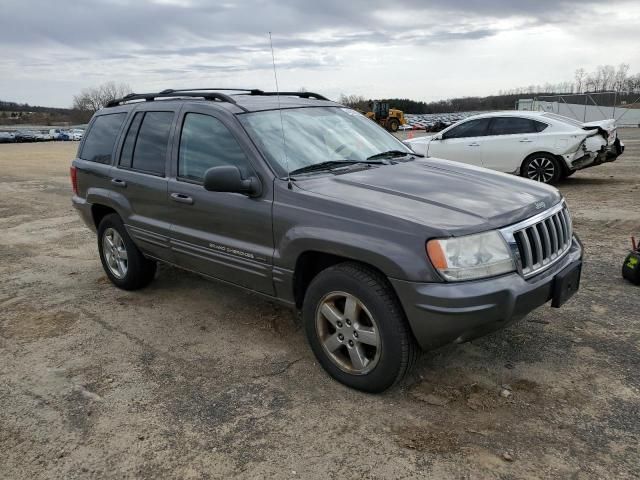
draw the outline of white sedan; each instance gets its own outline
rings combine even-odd
[[[572,174],[577,170],[613,161],[624,151],[624,145],[617,136],[617,128],[613,119],[587,123],[582,123],[573,119],[548,112],[526,111],[505,111],[488,113],[469,117],[447,128],[435,135],[406,140],[406,144],[415,151],[426,156],[446,159],[485,167],[491,169],[514,174],[545,183],[553,183]]]

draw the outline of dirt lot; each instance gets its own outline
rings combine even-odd
[[[574,216],[575,229],[585,243],[587,259],[581,291],[563,309],[542,308],[506,330],[467,344],[447,347],[423,355],[412,375],[398,388],[377,397],[352,391],[331,380],[314,360],[293,313],[251,295],[169,267],[161,267],[156,281],[144,291],[129,293],[115,289],[101,271],[94,235],[81,224],[70,204],[68,168],[77,144],[0,145],[0,442],[0,478],[227,478],[234,475],[244,478],[639,478],[640,468],[640,289],[622,281],[620,269],[632,232],[640,236],[640,129],[622,130],[628,152],[616,162],[579,173],[560,185]]]

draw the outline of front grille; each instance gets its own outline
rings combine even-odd
[[[570,248],[572,241],[572,225],[570,215],[564,203],[535,217],[503,231],[507,236],[507,241],[515,246],[519,260],[519,269],[525,278],[536,274],[544,270],[565,254]]]

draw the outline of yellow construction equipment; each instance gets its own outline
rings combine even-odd
[[[389,108],[389,104],[385,102],[379,102],[375,101],[373,104],[373,111],[365,112],[366,117],[375,121],[388,130],[392,132],[396,132],[400,126],[406,124],[403,111],[393,108]]]

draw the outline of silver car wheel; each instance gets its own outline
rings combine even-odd
[[[350,374],[361,375],[366,374],[375,368],[379,360],[382,346],[378,327],[374,318],[364,304],[354,295],[344,292],[336,291],[325,295],[318,304],[315,323],[317,335],[323,349],[331,361],[343,371]]]
[[[126,247],[123,239],[119,233],[113,228],[108,228],[103,232],[102,244],[102,248],[105,261],[112,275],[118,279],[122,279],[126,276],[128,269],[128,257]]]
[[[554,177],[556,168],[553,162],[549,158],[543,157],[536,157],[529,162],[526,173],[528,178],[534,180],[545,183],[549,183]]]

